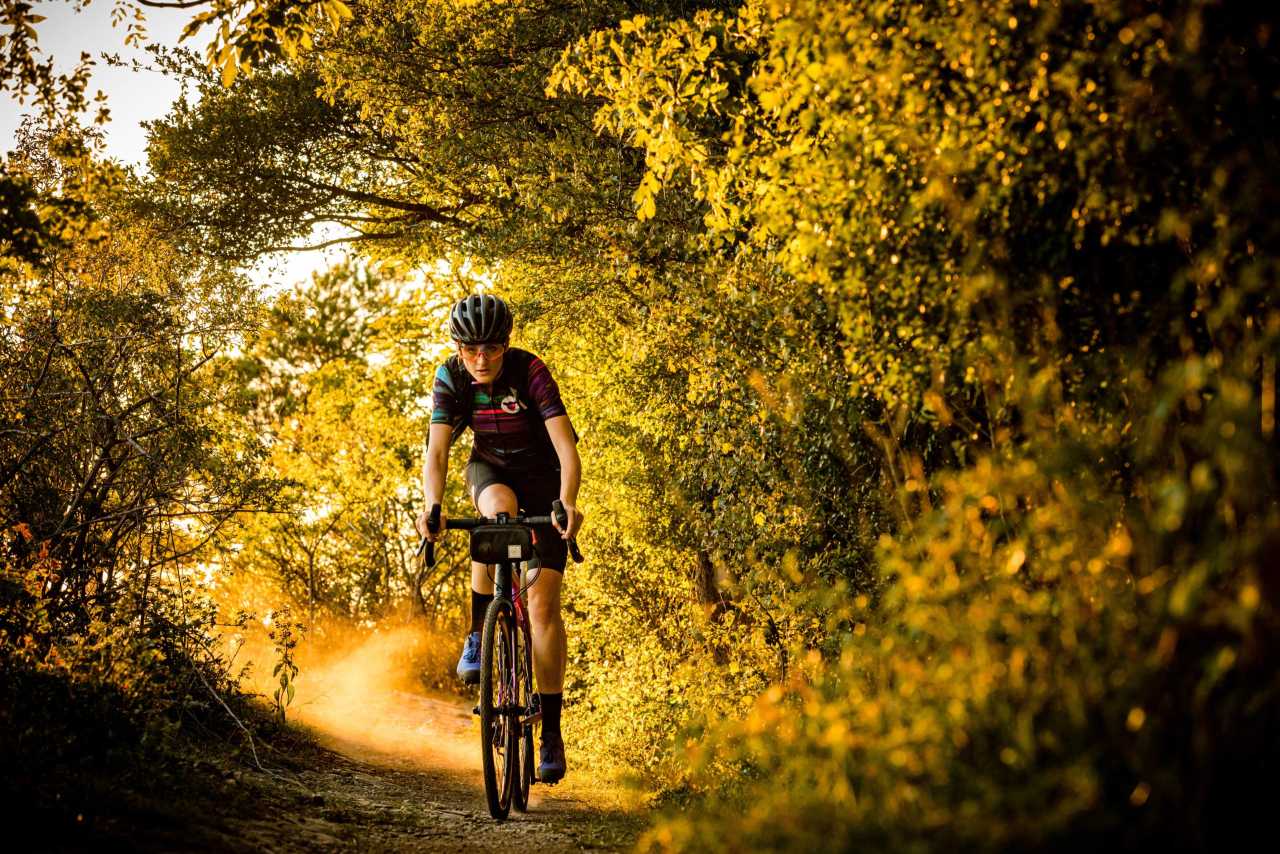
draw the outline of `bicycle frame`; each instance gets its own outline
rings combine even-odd
[[[525,594],[530,585],[521,570],[535,554],[533,527],[553,524],[562,528],[569,522],[563,505],[557,500],[552,506],[553,516],[512,516],[501,512],[494,518],[448,519],[445,528],[471,530],[471,558],[494,567],[494,598],[487,609],[481,642],[480,713],[485,784],[490,813],[495,819],[505,819],[513,803],[520,812],[527,808],[529,786],[537,780],[533,767],[533,726],[541,721],[541,710],[537,708],[532,658],[532,632]],[[434,565],[434,543],[424,537],[419,549],[429,567]],[[428,528],[434,532],[440,530],[440,505],[435,504],[429,516]],[[577,563],[582,559],[575,541],[569,539],[570,552]]]
[[[531,625],[525,605],[519,580],[520,573],[514,571],[516,566],[508,562],[495,563],[494,586],[494,601],[503,600],[511,604],[515,618],[513,627],[515,631],[525,630],[531,632]],[[521,717],[520,721],[522,725],[527,725],[541,718],[539,713],[537,716]],[[505,706],[496,710],[505,713],[524,713],[525,709],[512,709]],[[520,662],[516,662],[517,668]]]

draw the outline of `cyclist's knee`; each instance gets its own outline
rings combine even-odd
[[[561,619],[561,598],[558,589],[540,589],[536,583],[529,590],[529,608],[532,621],[539,625],[550,625],[559,623]]]
[[[515,516],[518,507],[516,495],[510,487],[499,483],[491,483],[477,496],[476,503],[477,508],[482,515],[493,517],[501,511]]]
[[[558,601],[548,602],[530,602],[530,617],[533,624],[539,627],[562,625],[561,612]]]

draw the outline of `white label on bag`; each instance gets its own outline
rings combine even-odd
[[[520,545],[508,545],[508,558],[518,559],[522,557],[522,551]]]

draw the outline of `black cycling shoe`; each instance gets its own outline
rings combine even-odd
[[[563,739],[558,735],[548,737],[544,734],[540,746],[540,763],[538,769],[538,776],[539,782],[547,784],[554,784],[558,782],[566,775],[566,763]]]

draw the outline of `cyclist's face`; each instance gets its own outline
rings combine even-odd
[[[478,382],[492,382],[500,372],[506,348],[504,344],[491,343],[479,344],[470,344],[458,343],[458,351],[468,371]]]

